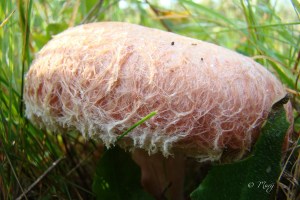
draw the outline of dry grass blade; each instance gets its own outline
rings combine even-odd
[[[14,14],[16,10],[13,10],[9,15],[8,17],[4,19],[0,25],[0,28],[2,28],[8,21],[13,15]]]
[[[26,194],[34,188],[46,175],[57,166],[59,162],[61,162],[64,158],[65,157],[61,157],[54,162],[52,164],[41,176],[24,191],[16,200],[21,200],[25,195],[26,197]]]
[[[277,182],[278,185],[276,190],[277,198],[278,200],[281,192],[284,194],[284,198],[288,200],[292,200],[299,199],[300,191],[300,187],[299,183],[300,177],[300,156],[299,152],[300,150],[299,137],[298,139],[298,145],[296,142],[295,144],[289,152],[290,152],[283,167],[280,175]]]

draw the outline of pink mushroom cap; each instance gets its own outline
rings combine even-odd
[[[24,99],[26,106],[26,114],[28,118],[38,125],[53,131],[70,130],[75,129],[81,132],[84,136],[98,138],[107,146],[114,145],[119,135],[150,112],[157,111],[157,115],[136,128],[118,143],[126,149],[143,149],[150,154],[160,152],[165,156],[180,152],[203,161],[208,160],[219,160],[225,152],[234,152],[232,158],[239,158],[249,151],[259,135],[262,125],[271,109],[272,104],[285,96],[286,92],[283,86],[270,72],[250,58],[216,45],[202,41],[155,29],[127,23],[115,22],[103,22],[82,25],[69,29],[57,35],[44,46],[37,55],[26,76]],[[287,103],[285,107],[288,114],[288,120],[292,123],[291,103]]]

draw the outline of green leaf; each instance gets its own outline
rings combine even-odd
[[[286,119],[286,115],[283,104],[287,102],[288,98],[287,96],[273,105],[272,110],[269,115],[268,119],[262,130],[260,137],[254,147],[253,153],[245,159],[234,163],[214,166],[197,189],[191,193],[191,199],[194,200],[202,199],[219,200],[223,199],[238,200],[251,200],[255,199],[264,200],[271,199],[275,194],[276,182],[280,174],[281,168],[282,145],[283,145],[285,134],[289,126],[289,124]]]
[[[97,199],[105,200],[108,199],[120,200],[124,199],[131,200],[146,199],[144,200],[152,199],[147,193],[143,191],[140,181],[141,173],[138,166],[133,162],[130,155],[123,150],[117,147],[106,151],[104,155],[101,159],[97,166],[96,171],[96,175],[94,178],[93,191],[96,195]]]

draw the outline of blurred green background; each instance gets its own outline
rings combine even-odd
[[[91,199],[95,197],[91,189],[95,170],[96,161],[102,154],[102,146],[95,141],[83,139],[77,132],[71,132],[63,135],[50,133],[39,129],[26,120],[24,113],[24,106],[22,101],[24,77],[36,53],[56,34],[70,27],[84,23],[99,21],[124,21],[169,31],[214,43],[239,52],[250,57],[261,63],[282,81],[291,95],[295,119],[295,129],[298,133],[300,129],[300,69],[299,65],[300,57],[300,31],[299,0],[255,0],[251,1],[243,0],[224,1],[218,0],[166,0],[162,1],[154,0],[67,0],[0,0],[0,142],[0,199],[14,199],[21,196],[27,199]],[[56,161],[58,165],[52,165]]]

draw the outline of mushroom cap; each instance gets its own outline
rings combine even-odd
[[[166,156],[180,151],[189,156],[196,157],[201,160],[218,160],[224,152],[234,152],[239,157],[245,154],[251,147],[259,135],[262,124],[267,117],[273,103],[285,96],[286,92],[281,83],[268,71],[262,66],[251,59],[235,52],[213,44],[167,32],[128,23],[114,22],[102,22],[82,25],[69,29],[57,35],[43,47],[37,55],[26,76],[24,97],[27,117],[36,124],[52,131],[56,131],[76,129],[86,136],[101,139],[107,147],[113,145],[120,134],[152,111],[157,111],[157,115],[136,128],[120,141],[120,145],[128,149],[142,148],[151,153],[161,152]],[[286,108],[291,114],[291,105],[287,104]]]

